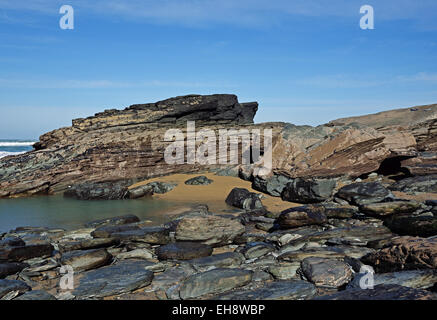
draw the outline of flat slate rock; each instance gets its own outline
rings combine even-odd
[[[26,265],[28,264],[11,262],[12,263],[0,263],[0,279],[4,278],[7,276],[12,275],[19,272],[25,268],[26,267],[28,266]]]
[[[13,299],[14,300],[25,300],[29,301],[38,300],[56,300],[56,298],[52,295],[42,290],[31,290],[33,291],[29,291]]]
[[[101,219],[89,222],[84,225],[87,227],[92,227],[94,228],[99,227],[105,225],[121,225],[138,222],[141,220],[136,216],[131,214],[128,215],[119,216],[103,219]]]
[[[345,200],[354,205],[363,205],[371,203],[381,202],[389,198],[392,196],[391,192],[380,183],[378,182],[360,182],[344,186],[337,192],[336,196],[340,198]]]
[[[398,216],[394,216],[389,218],[384,221],[384,225],[390,229],[393,232],[399,235],[405,236],[406,235],[410,236],[431,237],[437,235],[437,216],[431,217]]]
[[[93,239],[87,239],[80,241],[66,241],[58,243],[59,251],[61,252],[65,252],[77,250],[83,250],[103,248],[110,247],[119,244],[120,241],[118,239],[106,238],[97,238]]]
[[[177,242],[158,247],[156,251],[159,260],[189,260],[197,258],[206,257],[211,255],[214,249],[210,246],[205,244],[193,242]]]
[[[253,275],[252,271],[240,269],[234,269],[219,268],[201,273],[198,273],[191,276],[184,280],[179,289],[180,298],[185,299],[191,299],[210,294],[219,294],[245,285],[251,282]]]
[[[219,268],[234,268],[239,266],[244,261],[244,257],[242,254],[235,252],[226,252],[224,253],[218,254],[206,257],[198,258],[192,260],[186,261],[189,263],[198,271],[206,271],[210,269]]]
[[[421,289],[427,289],[433,287],[434,284],[437,283],[437,270],[411,270],[409,271],[404,271],[388,273],[374,274],[373,277],[374,285],[387,284],[394,284],[412,288]],[[354,278],[347,286],[347,288],[360,288],[360,283],[361,279],[367,275],[366,273],[357,273]]]
[[[61,262],[62,265],[68,265],[72,267],[75,272],[79,272],[97,268],[106,265],[111,262],[112,256],[104,249],[93,249],[89,250],[85,250],[71,251],[66,253],[62,255]]]
[[[429,291],[418,289],[410,288],[393,284],[382,284],[374,287],[374,289],[366,289],[364,290],[360,288],[349,289],[332,294],[314,298],[314,300],[437,300],[437,295]]]
[[[258,258],[267,254],[271,252],[275,251],[275,247],[272,245],[267,243],[261,242],[250,242],[252,243],[248,243],[240,252],[248,259],[251,259]]]
[[[86,272],[83,277],[79,280],[79,284],[73,292],[72,294],[78,299],[99,298],[130,292],[137,289],[148,286],[151,282],[153,278],[153,272],[144,269],[153,263],[146,261],[140,261],[126,260],[114,265],[108,266],[95,270]]]
[[[27,291],[31,290],[31,287],[26,284],[25,282],[17,280],[10,280],[2,279],[4,280],[0,280],[0,299],[1,299],[9,293],[18,291],[19,295]]]
[[[36,244],[21,246],[6,246],[0,249],[0,260],[21,262],[22,261],[38,257],[46,257],[51,255],[54,249],[50,243],[42,243],[40,244]]]
[[[133,241],[138,242],[142,242],[151,244],[155,244],[164,245],[170,243],[170,232],[169,228],[161,227],[158,226],[154,227],[146,227],[135,229],[111,233],[111,237],[116,239]]]
[[[334,259],[328,259],[322,258],[310,257],[304,259],[301,264],[302,271],[307,279],[311,282],[318,286],[325,287],[336,288],[340,287],[349,282],[352,278],[352,271],[350,266],[344,262]]]
[[[290,280],[288,281],[277,281],[268,283],[261,287],[253,290],[239,290],[229,293],[214,297],[214,299],[221,300],[304,300],[311,299],[316,293],[316,287],[312,284],[306,281],[300,280]]]

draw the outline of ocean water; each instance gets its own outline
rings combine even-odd
[[[11,155],[14,155],[23,153],[33,150],[32,145],[37,141],[31,140],[14,140],[0,139],[0,158]]]
[[[150,221],[151,226],[161,224],[170,220],[171,217],[166,213],[177,206],[171,202],[156,199],[146,198],[130,200],[103,200],[87,201],[65,198],[61,195],[55,195],[53,196],[37,196],[25,198],[5,199],[0,199],[0,233],[9,231],[18,227],[25,226],[60,228],[71,230],[83,227],[85,223],[95,220],[129,214],[137,215],[142,221],[146,220]]]
[[[176,206],[166,201],[151,199],[100,201],[82,201],[63,197],[61,194],[55,196],[38,196],[26,198],[0,199],[0,232],[5,232],[23,226],[28,226],[58,228],[63,228],[69,230],[82,227],[86,223],[95,220],[129,214],[137,215],[142,220],[149,220],[152,225],[157,225],[169,220],[166,214],[167,209]],[[21,154],[32,150],[33,140],[10,140],[0,139],[0,158],[11,155]]]

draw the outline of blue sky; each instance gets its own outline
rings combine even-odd
[[[437,102],[437,1],[433,0],[329,0],[131,0],[127,1],[111,0],[78,1],[36,0],[19,1],[0,0],[0,138],[34,139],[45,132],[71,124],[71,119],[90,115],[108,108],[122,108],[135,103],[152,102],[174,96],[188,94],[235,93],[242,102],[257,101],[261,104],[255,121],[283,121],[299,124],[318,125],[336,118],[370,113],[396,108]],[[62,30],[59,26],[59,9],[66,3],[75,9],[75,30]],[[375,30],[361,30],[359,26],[361,5],[371,4],[375,11]]]

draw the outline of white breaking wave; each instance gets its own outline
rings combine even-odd
[[[0,142],[0,147],[4,147],[21,146],[31,146],[36,142]]]
[[[0,158],[1,158],[12,155],[17,155],[25,153],[26,152],[8,152],[0,151]]]

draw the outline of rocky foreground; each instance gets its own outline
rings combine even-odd
[[[149,227],[135,216],[130,215],[91,222],[79,230],[67,231],[60,229],[32,228],[18,228],[0,236],[0,299],[36,300],[43,299],[220,299],[228,300],[257,299],[437,300],[437,201],[422,202],[398,198],[391,192],[398,184],[388,185],[376,174],[363,181],[335,184],[329,194],[309,191],[318,189],[312,181],[305,184],[288,183],[282,192],[283,197],[302,193],[306,202],[310,200],[315,203],[292,208],[277,214],[267,211],[262,203],[262,195],[240,188],[234,188],[224,201],[235,208],[234,214],[220,215],[209,212],[205,205],[200,205],[161,226]],[[207,184],[215,182],[202,176],[188,180],[187,184]],[[72,288],[61,287],[70,271],[73,276]],[[369,273],[362,266],[371,266],[374,270],[373,283],[368,282]]]

